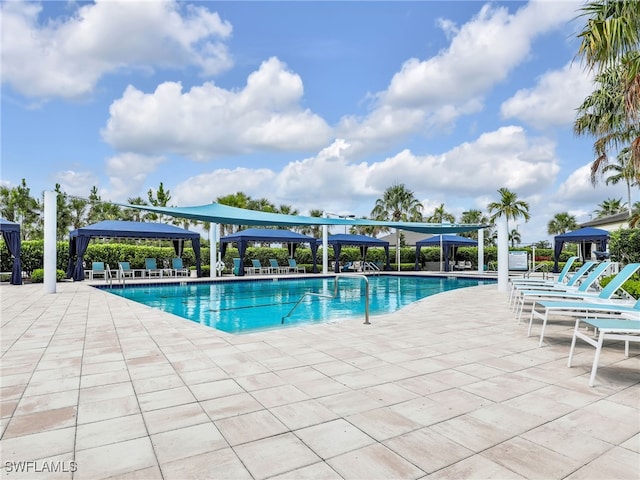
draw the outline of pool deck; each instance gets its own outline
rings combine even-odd
[[[634,343],[627,359],[619,343],[604,349],[594,388],[587,386],[594,348],[579,342],[573,368],[566,367],[573,321],[549,323],[543,348],[537,348],[538,336],[526,337],[526,324],[518,324],[507,306],[507,296],[492,285],[456,290],[429,297],[392,314],[372,317],[370,326],[355,320],[236,335],[205,327],[91,287],[88,282],[58,283],[56,294],[45,294],[42,285],[0,286],[1,318],[1,473],[9,478],[138,479],[228,478],[233,479],[415,479],[420,478],[449,479],[640,479],[640,348]]]

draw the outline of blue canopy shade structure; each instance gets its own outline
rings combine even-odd
[[[591,227],[585,227],[580,229],[562,234],[554,236],[554,265],[553,272],[559,272],[559,258],[563,248],[564,243],[596,243],[599,251],[605,251],[606,250],[609,237],[609,232],[605,230]]]
[[[13,258],[12,274],[11,275],[10,283],[14,285],[22,285],[21,262],[21,244],[20,225],[17,223],[9,221],[3,218],[0,218],[0,230],[1,232],[10,254]]]
[[[127,208],[150,211],[181,218],[187,218],[214,223],[251,226],[275,226],[284,227],[310,225],[319,225],[364,226],[370,225],[395,228],[427,234],[446,233],[458,233],[486,228],[488,225],[464,224],[454,224],[378,221],[374,220],[350,218],[330,218],[280,214],[260,211],[250,210],[215,203],[211,203],[199,206],[181,207],[157,207],[145,205],[117,204]]]
[[[363,261],[365,260],[368,247],[382,247],[385,249],[386,259],[386,270],[390,270],[389,249],[389,242],[381,240],[377,238],[364,235],[348,234],[337,234],[328,237],[328,244],[332,246],[334,251],[334,256],[336,260],[334,263],[334,272],[339,273],[340,269],[338,260],[340,256],[342,246],[359,246],[361,249],[361,254]],[[319,245],[323,244],[321,239],[317,241]]]
[[[83,258],[91,238],[98,237],[131,238],[159,238],[173,240],[175,252],[179,256],[182,250],[182,245],[185,240],[190,240],[193,248],[196,260],[197,276],[201,277],[200,238],[200,234],[172,225],[160,223],[123,221],[112,221],[102,221],[70,232],[69,247],[69,261],[66,276],[77,281],[84,279],[84,273]]]
[[[252,228],[239,231],[229,235],[220,238],[221,255],[224,257],[228,243],[237,243],[240,260],[240,265],[244,266],[244,258],[247,246],[249,242],[291,243],[295,245],[299,243],[309,243],[311,248],[313,263],[313,272],[317,274],[317,246],[315,238],[285,229]],[[244,268],[240,268],[236,275],[244,276]]]
[[[419,270],[419,260],[421,247],[442,247],[445,262],[444,271],[450,271],[448,260],[451,247],[466,246],[476,246],[479,244],[476,240],[455,235],[436,235],[429,238],[421,240],[416,243],[415,270]]]

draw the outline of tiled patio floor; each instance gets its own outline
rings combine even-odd
[[[594,349],[580,344],[573,368],[566,367],[572,324],[552,322],[548,327],[543,348],[537,348],[537,337],[527,337],[525,324],[518,325],[496,285],[457,290],[433,296],[391,315],[373,317],[371,326],[359,320],[240,335],[226,334],[135,303],[81,283],[61,283],[56,294],[45,294],[42,285],[1,286],[1,454],[3,475],[13,478],[250,479],[387,479],[512,479],[640,479],[640,354],[637,344],[631,346],[631,357],[625,359],[621,345],[605,349],[594,389],[587,385]]]

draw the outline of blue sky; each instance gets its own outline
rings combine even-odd
[[[358,2],[150,2],[2,2],[2,158],[0,182],[13,187],[24,177],[35,194],[60,184],[67,193],[87,197],[91,186],[97,186],[103,199],[121,202],[156,188],[162,180],[172,194],[172,204],[183,206],[209,203],[217,197],[241,191],[255,198],[266,197],[277,205],[290,204],[304,214],[315,208],[342,214],[368,215],[383,191],[394,183],[404,183],[423,204],[425,215],[441,204],[457,217],[470,208],[485,210],[488,203],[498,199],[498,188],[505,186],[530,203],[532,221],[517,223],[524,243],[547,239],[546,224],[555,213],[568,211],[584,222],[605,198],[627,198],[624,185],[589,184],[592,138],[576,138],[572,131],[575,109],[592,90],[591,77],[576,60],[579,1],[488,2],[468,1]]]

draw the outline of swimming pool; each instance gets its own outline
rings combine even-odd
[[[246,332],[282,326],[282,321],[305,293],[334,295],[334,277],[308,279],[263,279],[252,281],[236,281],[159,285],[147,286],[143,285],[109,289],[109,292],[211,327],[230,333]],[[395,311],[422,298],[453,289],[495,283],[493,279],[469,278],[402,276],[381,275],[369,277],[369,311],[371,316]],[[360,278],[340,277],[337,297],[333,299],[306,297],[289,317],[285,319],[284,325],[332,321],[355,317],[364,319],[365,282]]]

